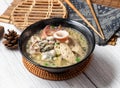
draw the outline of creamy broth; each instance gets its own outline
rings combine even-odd
[[[35,34],[31,36],[27,43],[26,48],[26,50],[30,58],[35,62],[41,65],[49,67],[62,67],[71,65],[79,62],[83,60],[86,55],[88,51],[88,43],[86,39],[83,34],[79,32],[72,28],[67,27],[63,27],[59,26],[58,27],[47,25],[45,28]],[[59,35],[61,36],[58,36]]]

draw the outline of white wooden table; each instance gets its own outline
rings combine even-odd
[[[93,59],[90,64],[90,65],[86,70],[85,72],[74,78],[68,80],[60,81],[55,81],[45,80],[37,77],[27,71],[22,62],[22,57],[19,51],[20,50],[8,50],[2,43],[3,40],[0,40],[0,88],[120,88],[120,53],[119,55],[120,49],[120,39],[117,40],[117,45],[115,46],[109,46],[111,45],[104,46],[100,46],[96,45],[94,52]],[[10,4],[13,1],[11,0],[0,0],[0,14],[2,14]],[[5,27],[5,32],[7,32],[7,29],[13,29],[19,33],[22,33],[12,25],[0,22],[0,25]]]

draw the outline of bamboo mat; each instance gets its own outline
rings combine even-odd
[[[2,22],[5,22],[13,24],[19,29],[23,30],[28,26],[31,24],[32,24],[40,20],[45,19],[56,17],[66,18],[67,14],[66,8],[65,7],[61,1],[59,0],[14,0],[14,1],[11,5],[0,18],[1,23]]]

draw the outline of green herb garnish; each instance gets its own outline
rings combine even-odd
[[[48,63],[44,63],[45,67],[46,66],[50,65]]]
[[[54,63],[51,65],[56,65]]]
[[[77,57],[76,60],[78,62],[80,62],[80,57]]]
[[[60,44],[58,43],[53,44],[56,46],[57,46]]]
[[[52,25],[51,24],[50,29],[54,29],[56,27]]]

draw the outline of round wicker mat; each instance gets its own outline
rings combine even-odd
[[[59,73],[51,73],[44,70],[30,63],[30,62],[23,58],[23,63],[25,67],[26,67],[28,71],[37,76],[44,79],[51,80],[64,80],[72,78],[78,75],[82,72],[83,72],[90,62],[92,58],[92,56],[90,56],[88,60],[87,58],[86,62],[85,60],[82,65],[79,65],[73,69],[69,70],[65,72]]]

